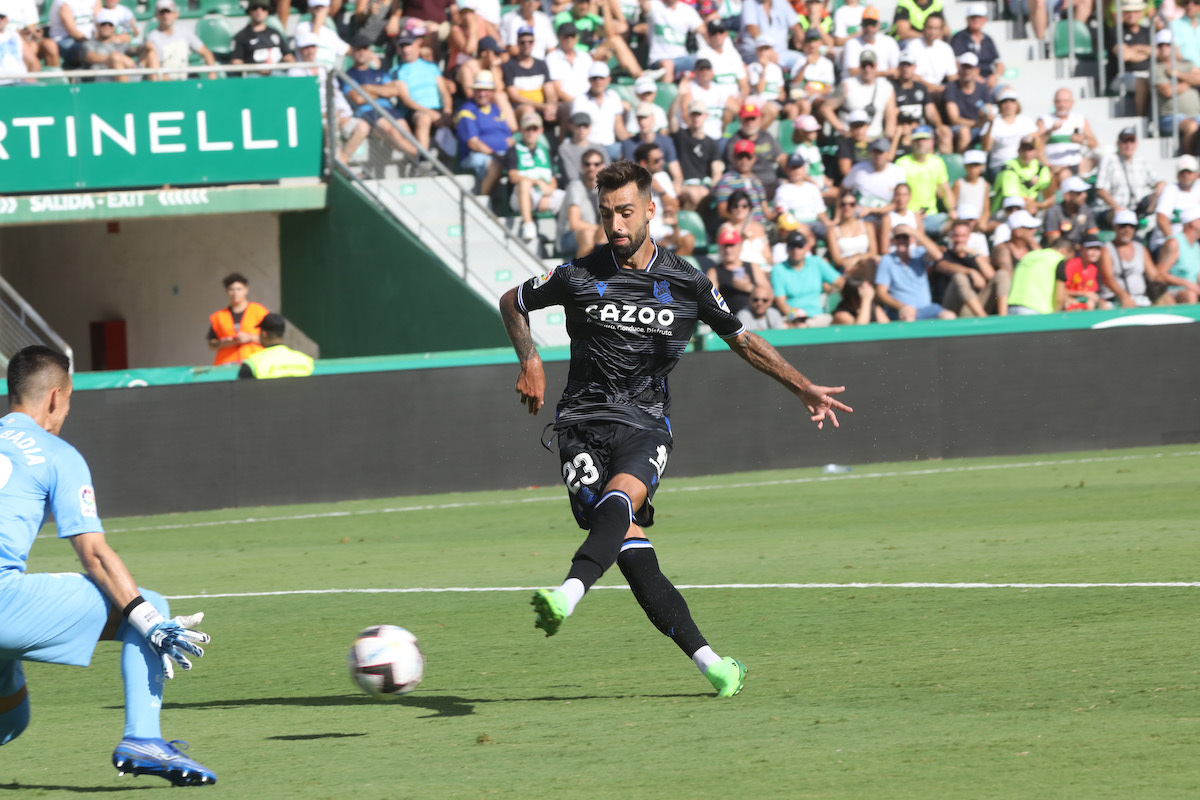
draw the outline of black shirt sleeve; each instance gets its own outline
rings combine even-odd
[[[569,295],[569,287],[560,267],[556,267],[545,275],[527,280],[519,287],[517,297],[518,308],[525,313],[555,305],[561,305]]]
[[[694,287],[697,299],[697,312],[700,320],[706,323],[723,339],[733,338],[745,331],[744,325],[729,309],[720,293],[703,272],[696,270],[694,280]]]

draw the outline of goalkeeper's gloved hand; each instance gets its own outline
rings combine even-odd
[[[177,616],[168,620],[151,604],[139,596],[126,607],[124,614],[161,658],[164,674],[168,680],[174,677],[174,664],[178,664],[183,670],[190,670],[192,665],[187,656],[202,657],[205,651],[197,645],[210,642],[210,635],[192,629],[203,620],[203,612],[186,616]]]

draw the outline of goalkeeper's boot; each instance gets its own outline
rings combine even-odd
[[[187,743],[178,740],[170,742],[159,739],[149,739],[126,737],[119,744],[113,754],[112,761],[119,774],[152,775],[164,778],[176,786],[210,785],[215,784],[217,777],[214,772],[184,755],[182,751],[187,749]]]
[[[735,695],[742,690],[745,677],[748,671],[747,667],[739,661],[730,657],[726,657],[708,667],[705,675],[717,691],[717,697],[727,697]]]
[[[535,592],[531,601],[536,613],[535,627],[544,630],[546,636],[551,636],[557,633],[563,621],[567,616],[567,598],[561,590],[550,590],[540,589]]]

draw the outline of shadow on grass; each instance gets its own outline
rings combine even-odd
[[[315,734],[303,734],[274,736],[266,737],[268,740],[291,741],[301,741],[359,737],[368,735],[364,733],[317,733]]]
[[[24,784],[16,782],[0,783],[0,791],[37,791],[41,792],[56,791],[82,793],[124,792],[135,790],[153,790],[155,786],[147,785],[126,787],[110,786],[76,786],[54,785]]]
[[[183,703],[163,703],[163,709],[184,709],[268,706],[291,706],[314,707],[389,705],[427,709],[433,713],[420,718],[460,717],[474,714],[476,704],[495,703],[556,702],[573,702],[593,700],[662,699],[708,698],[712,693],[685,693],[646,695],[638,694],[581,695],[551,695],[531,697],[495,697],[467,698],[451,695],[431,695],[418,692],[390,702],[373,701],[364,695],[355,694],[297,697],[251,698],[227,700],[214,700]],[[298,737],[272,737],[274,738],[304,738]],[[340,734],[327,734],[334,737]]]

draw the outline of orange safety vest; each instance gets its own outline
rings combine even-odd
[[[215,365],[240,362],[249,356],[264,349],[259,343],[248,342],[243,344],[223,346],[217,350],[214,361]],[[210,324],[218,339],[232,338],[239,330],[234,325],[232,311],[227,307],[210,315]],[[243,313],[240,325],[240,330],[247,333],[258,333],[261,322],[269,312],[264,306],[252,300]]]

